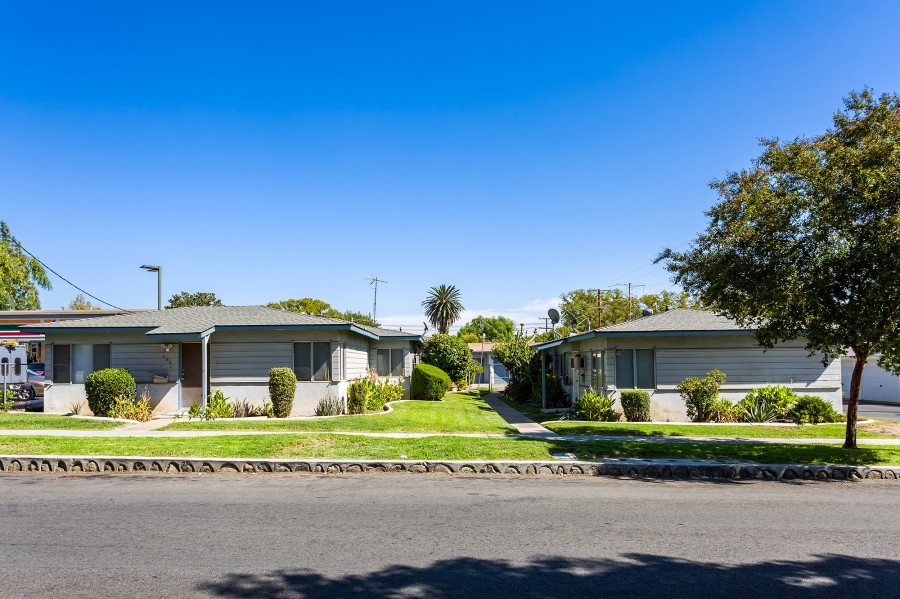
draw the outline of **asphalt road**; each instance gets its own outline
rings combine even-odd
[[[357,476],[101,476],[0,475],[0,597],[362,597],[366,596],[473,597],[690,596],[897,597],[900,564],[900,484],[883,482],[700,482],[566,478],[460,477],[395,475]]]

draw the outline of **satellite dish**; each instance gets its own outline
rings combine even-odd
[[[548,316],[553,324],[557,324],[560,320],[560,315],[557,309],[552,308],[548,310]]]
[[[645,317],[650,316],[654,314],[653,310],[645,308],[646,309],[642,309],[642,316]]]

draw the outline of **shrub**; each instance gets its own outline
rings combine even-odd
[[[750,422],[769,422],[779,419],[787,419],[791,408],[798,398],[792,390],[784,386],[766,386],[752,389],[738,405],[741,406],[743,420]]]
[[[116,396],[108,409],[107,416],[114,418],[119,418],[144,422],[149,421],[152,417],[152,409],[150,406],[150,394],[145,390],[141,395],[140,399],[136,400],[127,396],[123,395]]]
[[[213,420],[219,418],[230,418],[234,417],[234,406],[229,403],[228,399],[221,390],[217,389],[208,397],[206,412],[206,420]]]
[[[719,386],[725,381],[726,375],[718,370],[712,370],[702,380],[692,376],[685,379],[676,387],[681,396],[685,400],[687,415],[693,422],[708,422],[717,419],[717,405]]]
[[[375,391],[375,385],[369,378],[362,378],[350,383],[348,388],[347,411],[350,414],[360,414],[365,413]]]
[[[85,391],[89,408],[96,415],[107,415],[118,395],[133,402],[137,395],[136,383],[131,374],[125,369],[108,368],[91,373],[85,380]]]
[[[272,405],[268,402],[264,402],[259,406],[245,399],[230,403],[232,413],[232,417],[237,418],[254,417],[265,416],[272,417]]]
[[[569,398],[568,393],[564,386],[561,378],[551,375],[547,375],[546,388],[546,408],[567,408],[571,406],[571,402]],[[536,391],[539,397],[541,390],[539,387]]]
[[[451,380],[447,373],[435,366],[428,364],[419,364],[414,369],[412,375],[410,397],[415,400],[435,401],[440,400],[451,387]]]
[[[712,404],[711,420],[715,422],[726,423],[738,422],[743,415],[743,410],[740,405],[734,404],[729,400],[725,398],[721,398],[717,397]]]
[[[289,368],[271,368],[269,376],[269,396],[272,404],[274,416],[280,418],[284,418],[289,416],[292,410],[292,406],[296,390],[297,381],[294,372]]]
[[[401,400],[403,395],[402,380],[398,378],[396,382],[391,382],[390,379],[379,381],[377,391],[383,398],[382,406],[387,403]]]
[[[575,407],[579,415],[582,419],[591,421],[614,422],[620,420],[621,414],[612,409],[615,402],[613,398],[594,392],[592,388],[588,388],[576,402]]]
[[[329,393],[319,401],[315,409],[315,416],[334,416],[343,414],[344,410],[344,403],[341,398],[335,397]]]
[[[432,335],[425,343],[423,353],[423,362],[441,369],[450,377],[451,381],[465,380],[470,368],[471,352],[467,344],[460,338],[446,334],[439,334]]]
[[[843,415],[834,410],[833,406],[818,396],[804,395],[799,397],[790,411],[790,417],[797,424],[812,424],[842,422],[844,419]]]
[[[620,400],[626,420],[630,422],[648,422],[651,420],[650,409],[651,403],[649,391],[641,390],[624,390],[620,392]]]

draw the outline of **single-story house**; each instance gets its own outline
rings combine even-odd
[[[727,374],[720,395],[733,401],[741,400],[751,388],[775,384],[788,386],[800,394],[819,395],[843,413],[840,359],[824,360],[822,355],[809,355],[802,339],[782,343],[769,350],[756,343],[752,331],[727,318],[708,311],[677,309],[535,345],[535,349],[543,354],[542,368],[546,373],[561,377],[564,386],[573,402],[589,387],[611,393],[627,389],[645,389],[651,393],[651,417],[658,421],[683,421],[687,419],[684,402],[675,388],[686,377],[702,377],[711,370],[717,369]]]
[[[221,307],[188,307],[32,325],[24,328],[44,334],[46,343],[46,371],[45,412],[69,412],[71,404],[85,401],[84,380],[91,372],[105,368],[125,368],[135,377],[139,392],[149,391],[155,412],[175,412],[201,400],[212,389],[220,389],[228,398],[259,404],[268,400],[268,377],[271,367],[292,367],[298,380],[292,415],[311,415],[324,396],[346,397],[348,383],[366,374],[367,368],[373,368],[380,377],[402,378],[405,394],[424,339],[418,334],[372,327],[338,319],[284,312],[261,306]]]
[[[479,385],[488,385],[495,388],[499,387],[503,387],[508,383],[509,375],[504,365],[498,361],[493,359],[493,349],[496,344],[493,342],[468,343],[473,359],[481,365],[483,369],[483,373],[476,376],[474,384]]]
[[[864,401],[879,403],[900,404],[900,377],[878,365],[879,356],[872,356],[867,361],[863,373],[860,390],[860,399]],[[852,356],[844,356],[841,360],[841,366],[843,386],[843,392],[845,397],[849,394],[851,378],[856,359]]]

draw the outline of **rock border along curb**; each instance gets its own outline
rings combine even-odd
[[[867,466],[780,465],[739,462],[718,462],[697,460],[633,459],[622,458],[599,461],[509,461],[500,460],[444,461],[394,460],[253,459],[74,456],[46,456],[0,455],[0,473],[32,472],[79,473],[286,473],[421,473],[510,475],[611,476],[642,478],[696,479],[825,480],[900,479],[900,466],[871,467]]]

